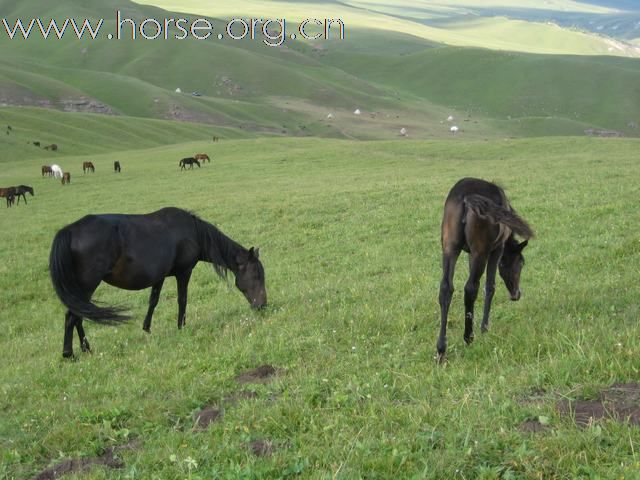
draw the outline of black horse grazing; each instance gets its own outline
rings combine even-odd
[[[469,253],[470,274],[464,290],[465,320],[464,339],[468,345],[473,339],[474,304],[477,297],[481,278],[486,268],[487,272],[483,318],[481,328],[483,332],[488,331],[491,302],[494,294],[496,272],[498,268],[513,301],[518,300],[521,295],[519,287],[521,270],[524,264],[524,258],[521,253],[534,233],[527,223],[517,215],[510,205],[503,190],[499,186],[480,179],[464,178],[454,185],[445,202],[441,233],[443,256],[443,275],[440,288],[441,325],[437,348],[439,362],[444,361],[447,343],[446,338],[447,316],[454,288],[453,283],[455,264],[462,249]],[[521,243],[516,242],[515,234],[526,239]]]
[[[53,240],[49,265],[52,282],[59,297],[66,308],[63,357],[73,356],[72,343],[74,326],[77,331],[83,351],[91,351],[82,326],[82,317],[101,322],[112,323],[128,319],[121,308],[95,306],[90,298],[102,280],[121,289],[136,290],[152,287],[147,314],[142,328],[149,333],[153,314],[166,276],[176,276],[178,292],[178,328],[184,327],[188,284],[193,269],[199,261],[210,262],[220,276],[225,277],[228,269],[234,273],[236,286],[244,295],[253,308],[263,308],[267,302],[264,271],[259,258],[259,249],[246,249],[226,236],[211,224],[186,211],[176,208],[165,208],[146,215],[111,214],[86,216],[60,230]]]
[[[25,185],[20,185],[16,187],[14,187],[15,193],[16,198],[17,196],[17,204],[19,204],[21,195],[24,200],[25,204],[27,204],[25,193],[30,193],[32,197],[33,195],[34,197],[34,191],[32,187]]]
[[[196,164],[200,169],[200,162],[195,158],[191,157],[187,157],[180,160],[179,165],[181,168],[181,170],[186,169],[186,165],[187,165],[191,166],[188,168],[192,169],[194,164]]]
[[[121,172],[121,166],[119,161],[114,161],[114,172],[119,173]]]

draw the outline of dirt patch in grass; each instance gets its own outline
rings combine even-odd
[[[249,446],[253,454],[258,457],[268,457],[274,453],[275,449],[274,443],[269,440],[263,439],[258,439],[250,442]]]
[[[207,428],[212,423],[222,418],[222,410],[221,410],[215,406],[208,406],[199,411],[194,414],[195,426],[196,429],[203,430]]]
[[[597,420],[605,418],[612,419],[623,423],[628,421],[632,425],[640,425],[640,383],[629,383],[627,384],[616,384],[600,392],[596,400],[577,400],[573,401],[565,400],[558,402],[557,409],[563,415],[571,415],[578,426],[587,427]]]
[[[107,448],[101,456],[70,459],[65,460],[52,467],[46,469],[31,479],[34,480],[51,480],[56,479],[64,475],[81,472],[85,472],[95,466],[105,466],[109,468],[116,469],[124,467],[123,461],[115,456],[117,452],[125,450],[134,450],[140,446],[137,442],[131,442],[125,445]]]
[[[253,369],[249,370],[237,376],[235,379],[238,383],[244,384],[255,383],[266,383],[272,380],[274,376],[275,376],[282,372],[278,369],[277,369],[271,365],[263,365]]]
[[[550,428],[546,425],[544,425],[537,419],[523,421],[519,427],[520,431],[527,433],[538,433],[547,431]]]

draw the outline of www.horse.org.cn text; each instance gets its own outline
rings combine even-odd
[[[284,19],[271,19],[253,18],[247,19],[235,18],[222,25],[215,25],[213,21],[206,18],[189,19],[185,18],[167,18],[161,19],[149,18],[139,20],[123,17],[118,9],[115,16],[115,32],[106,33],[103,29],[106,19],[93,20],[85,19],[79,21],[73,18],[43,20],[39,18],[21,19],[1,19],[2,25],[9,39],[18,39],[27,40],[35,36],[46,39],[61,39],[66,35],[79,40],[105,38],[112,40],[184,40],[190,38],[198,40],[222,39],[243,40],[260,40],[267,46],[281,46],[286,40],[324,40],[345,38],[345,23],[340,19],[320,19],[310,18],[290,24]]]

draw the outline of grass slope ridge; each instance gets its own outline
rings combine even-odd
[[[105,115],[77,113],[64,113],[49,109],[27,108],[2,108],[0,112],[0,125],[13,127],[9,135],[3,132],[0,162],[20,162],[27,158],[42,158],[50,161],[72,155],[83,155],[139,149],[146,149],[163,145],[183,143],[187,141],[211,141],[214,135],[226,139],[244,138],[248,136],[244,131],[213,127],[209,125]],[[41,147],[54,143],[59,146],[59,152],[49,152],[35,146],[32,142],[40,142]]]

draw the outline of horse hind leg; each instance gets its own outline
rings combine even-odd
[[[464,289],[465,317],[465,324],[464,339],[467,344],[471,344],[474,338],[473,332],[474,310],[474,305],[477,297],[481,278],[485,269],[487,261],[487,256],[482,254],[472,253],[469,260],[470,270],[469,277]]]
[[[74,328],[76,320],[76,316],[68,309],[65,315],[64,341],[63,342],[63,358],[73,358],[73,336]]]
[[[82,323],[82,317],[76,317],[75,325],[78,335],[82,351],[86,353],[92,353],[90,346],[85,334]]]
[[[439,336],[437,343],[437,358],[439,363],[444,363],[447,345],[446,333],[448,313],[454,289],[453,281],[454,277],[455,267],[460,251],[456,251],[443,253],[443,274],[440,287],[439,302],[441,309],[441,324]]]

